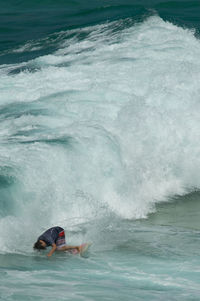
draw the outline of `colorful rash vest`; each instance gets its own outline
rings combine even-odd
[[[65,244],[65,233],[63,228],[56,226],[58,227],[53,227],[44,232],[43,234],[38,237],[38,240],[42,240],[48,245],[46,246],[51,246],[54,242],[56,245],[60,245],[62,241],[62,244]]]

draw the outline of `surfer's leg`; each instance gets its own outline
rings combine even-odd
[[[80,246],[72,246],[64,245],[66,246],[57,247],[57,251],[69,251],[73,249],[76,249],[79,253],[80,251]]]

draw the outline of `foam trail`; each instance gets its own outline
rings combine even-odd
[[[200,69],[199,57],[200,45],[193,32],[173,25],[155,16],[142,23],[123,29],[122,22],[118,22],[76,30],[71,38],[69,32],[63,33],[59,41],[60,49],[51,55],[43,56],[18,66],[3,66],[1,70],[0,88],[1,114],[1,173],[7,180],[12,175],[14,180],[6,189],[4,203],[12,199],[11,209],[6,211],[2,208],[0,227],[6,229],[0,236],[0,241],[4,251],[12,250],[14,235],[11,230],[14,226],[20,235],[25,224],[30,233],[25,234],[25,245],[29,245],[34,234],[49,225],[62,223],[67,227],[72,227],[81,222],[92,221],[110,214],[124,219],[143,218],[154,210],[154,204],[176,194],[183,194],[189,189],[200,186],[198,174],[200,165],[199,152],[199,91]],[[85,34],[84,39],[78,39],[81,32]],[[22,66],[24,71],[14,72]],[[22,249],[18,241],[16,249]]]

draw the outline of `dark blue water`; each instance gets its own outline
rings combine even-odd
[[[199,275],[200,269],[199,244],[200,240],[199,211],[200,207],[199,110],[200,53],[199,28],[200,5],[198,1],[38,1],[13,1],[1,2],[0,19],[0,300],[103,300],[199,300]],[[45,253],[34,252],[32,246],[36,239],[45,229],[58,224],[66,229],[68,244],[93,243],[86,257],[74,256],[67,254],[56,254],[48,260]]]

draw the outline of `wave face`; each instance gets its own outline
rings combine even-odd
[[[191,30],[181,28],[163,20],[157,16],[152,16],[143,22],[134,24],[130,19],[58,33],[55,40],[58,49],[49,55],[39,56],[35,59],[17,64],[2,65],[0,69],[0,125],[1,129],[0,136],[0,227],[3,231],[0,236],[1,251],[10,252],[31,248],[33,238],[49,225],[59,224],[70,228],[85,222],[92,224],[97,220],[113,217],[121,219],[133,219],[144,218],[155,209],[155,203],[167,200],[174,195],[182,195],[189,191],[200,187],[199,171],[200,167],[199,111],[200,107],[199,96],[200,65],[199,61],[200,43]],[[42,43],[30,42],[22,47],[16,48],[14,52],[32,51],[42,48]]]

